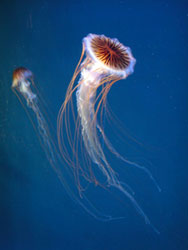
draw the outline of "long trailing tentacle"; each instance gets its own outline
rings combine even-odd
[[[159,232],[151,224],[148,218],[145,214],[132,195],[127,190],[127,185],[119,181],[114,170],[110,166],[105,156],[101,145],[97,135],[96,128],[100,131],[105,142],[105,143],[112,153],[122,160],[128,164],[139,168],[145,171],[154,182],[160,192],[160,189],[155,180],[151,174],[146,168],[128,160],[120,155],[111,145],[97,121],[97,115],[101,107],[106,100],[106,97],[111,87],[118,79],[114,79],[105,86],[100,93],[96,99],[95,97],[96,93],[96,89],[88,86],[89,85],[79,87],[77,97],[78,112],[80,116],[82,127],[82,134],[85,147],[93,162],[98,166],[102,173],[106,176],[108,185],[112,187],[116,188],[126,195],[131,201],[140,214],[144,217],[146,223],[151,225],[156,232]],[[94,107],[97,102],[97,108]]]
[[[127,163],[127,166],[132,166],[142,170],[148,175],[153,182],[156,187],[157,188],[160,193],[161,191],[161,189],[156,180],[151,173],[147,168],[135,162],[129,160],[125,157],[119,154],[119,153],[113,146],[109,140],[106,136],[103,129],[102,128],[99,124],[98,122],[97,125],[96,125],[103,138],[104,141],[109,150],[118,158]],[[112,82],[112,83],[105,86],[104,89],[105,89],[102,94],[102,96],[97,108],[96,114],[96,116],[101,105],[101,118],[102,116],[103,110],[106,105],[105,106],[107,95],[110,89],[114,82]]]
[[[69,109],[71,104],[71,109],[73,117],[75,117],[74,113],[74,109],[72,103],[72,96],[74,92],[78,86],[76,86],[74,87],[76,77],[77,77],[81,70],[81,68],[80,66],[84,53],[85,50],[83,46],[83,48],[82,53],[74,73],[71,81],[69,85],[66,93],[65,100],[62,105],[59,111],[57,121],[57,135],[59,147],[61,154],[66,163],[71,164],[73,164],[72,160],[71,160],[69,155],[68,150],[64,142],[63,135],[64,137],[64,125],[69,144],[72,148],[72,135],[69,124],[68,125],[69,119]]]

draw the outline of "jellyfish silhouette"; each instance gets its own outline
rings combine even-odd
[[[101,139],[112,154],[124,161],[127,165],[136,167],[142,169],[153,181],[159,190],[157,183],[147,168],[129,160],[125,157],[120,155],[104,133],[103,122],[103,113],[106,106],[107,95],[113,84],[118,81],[126,78],[133,72],[136,61],[131,52],[130,48],[126,47],[116,39],[109,38],[103,35],[90,34],[83,39],[83,47],[80,59],[67,90],[65,100],[60,109],[57,121],[57,131],[59,148],[62,156],[68,165],[74,176],[75,180],[80,196],[82,197],[87,186],[87,183],[93,183],[98,186],[106,189],[115,188],[123,193],[132,203],[137,210],[143,217],[146,223],[151,225],[149,220],[133,196],[128,185],[119,180],[118,174],[110,164],[104,152]],[[74,93],[76,93],[76,109],[74,103]],[[80,73],[80,79],[76,83],[76,78]]]

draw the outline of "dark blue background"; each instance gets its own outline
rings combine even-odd
[[[162,249],[179,250],[188,249],[188,176],[188,162],[187,158],[188,138],[187,96],[188,14],[188,4],[184,1],[138,1],[107,1],[103,0],[89,1],[57,1],[1,1],[0,6],[0,153],[0,249],[23,250],[38,249],[95,250],[108,250],[141,249],[145,250]],[[40,88],[48,104],[49,112],[54,113],[54,121],[65,95],[65,92],[81,53],[82,38],[89,33],[104,34],[110,37],[116,37],[124,44],[131,47],[133,54],[137,60],[134,74],[113,86],[108,99],[114,112],[118,116],[129,132],[128,134],[136,138],[143,145],[131,145],[120,143],[118,151],[135,159],[143,158],[152,162],[150,169],[162,188],[162,192],[158,193],[150,180],[141,172],[137,170],[124,170],[121,177],[131,184],[136,193],[137,200],[154,225],[160,230],[160,235],[155,234],[137,213],[128,200],[124,210],[125,219],[108,222],[97,221],[87,214],[69,198],[55,174],[47,161],[28,118],[16,97],[11,90],[12,72],[15,68],[21,65],[31,69],[35,75],[36,83]],[[112,163],[124,168],[124,164],[113,159]],[[106,124],[107,134],[111,132]],[[107,207],[111,208],[110,198]],[[92,198],[97,201],[98,196]]]

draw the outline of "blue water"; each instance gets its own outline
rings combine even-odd
[[[40,1],[0,1],[0,53],[1,57],[0,78],[0,233],[0,250],[28,250],[32,249],[71,250],[166,250],[181,250],[188,249],[188,180],[187,160],[188,136],[187,98],[188,6],[186,1],[127,1],[72,1]],[[123,207],[108,196],[107,202],[105,192],[92,197],[94,202],[102,204],[108,213],[126,217],[124,219],[105,222],[96,220],[84,212],[82,208],[70,199],[47,160],[27,115],[16,97],[11,90],[12,72],[16,67],[25,66],[35,74],[35,81],[48,105],[48,112],[54,124],[58,111],[65,96],[65,92],[81,53],[83,38],[89,33],[104,34],[110,37],[116,37],[125,45],[131,47],[134,56],[137,60],[134,74],[114,85],[109,94],[108,101],[112,109],[124,125],[127,134],[124,138],[124,142],[111,134],[111,129],[104,117],[106,131],[120,152],[131,159],[146,164],[157,180],[162,190],[160,194],[151,181],[139,170],[127,168],[122,162],[109,156],[110,164],[121,173],[120,177],[134,189],[136,199],[152,222],[160,232],[159,236],[147,225],[131,204],[129,200],[125,198]],[[131,140],[132,135],[138,142]],[[119,129],[114,127],[114,131]]]

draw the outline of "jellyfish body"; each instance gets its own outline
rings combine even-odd
[[[88,182],[93,183],[106,189],[113,187],[119,190],[127,196],[138,211],[144,218],[146,223],[150,224],[149,220],[132,195],[128,190],[127,185],[119,180],[115,171],[109,163],[104,153],[100,138],[102,137],[104,142],[109,150],[115,155],[129,165],[132,165],[142,169],[155,181],[150,173],[146,168],[128,160],[116,151],[104,133],[103,125],[101,121],[98,117],[102,117],[107,95],[112,85],[119,80],[124,79],[133,72],[136,60],[132,55],[130,48],[124,46],[116,39],[111,39],[103,35],[90,34],[83,39],[83,47],[82,54],[71,81],[68,87],[64,103],[63,103],[59,112],[57,124],[58,132],[58,141],[61,154],[72,170],[74,174],[75,180],[81,197],[85,187],[82,183]],[[101,184],[98,177],[95,173],[96,165],[106,180]],[[77,115],[75,112],[74,103],[72,99],[75,92],[76,92]],[[80,74],[79,83],[75,83],[76,78]],[[81,164],[81,157],[85,162],[85,164]],[[68,141],[69,146],[66,145],[65,141]],[[74,122],[74,131],[72,128]],[[66,133],[67,138],[64,137]],[[72,119],[70,117],[72,113]],[[92,168],[92,162],[94,165]],[[79,150],[79,145],[81,149]]]
[[[15,69],[13,73],[13,77],[12,88],[13,92],[16,94],[27,113],[38,136],[43,149],[44,149],[46,155],[48,160],[54,165],[56,164],[55,148],[54,145],[52,138],[50,134],[48,123],[39,103],[39,97],[37,96],[37,92],[36,87],[33,80],[33,75],[31,71],[26,68],[22,67],[18,67],[20,68]],[[26,102],[27,105],[24,105],[23,99],[23,97]],[[31,114],[30,110],[32,110],[34,114]],[[33,93],[35,89],[36,93]]]
[[[33,75],[31,71],[23,67],[18,67],[20,68],[15,69],[13,73],[13,76],[12,89],[16,89],[19,90],[20,94],[24,96],[24,97],[27,102],[28,106],[34,102],[35,99],[36,101],[36,94],[34,94],[31,90],[30,86],[31,84],[31,80],[33,77]]]
[[[95,164],[97,164],[101,171],[105,176],[109,185],[117,186],[117,179],[115,173],[108,163],[98,138],[97,131],[98,128],[102,130],[97,120],[97,113],[100,107],[100,101],[105,103],[106,92],[114,82],[122,78],[126,78],[129,74],[133,72],[133,68],[135,61],[131,54],[130,49],[123,46],[116,40],[109,39],[104,36],[99,36],[91,34],[88,37],[84,38],[83,42],[86,49],[86,57],[83,63],[84,67],[81,71],[81,76],[79,82],[80,83],[76,93],[77,99],[77,108],[81,123],[81,129],[85,147],[90,157]],[[95,111],[96,95],[97,90],[102,84],[104,87],[102,95],[96,110]]]

